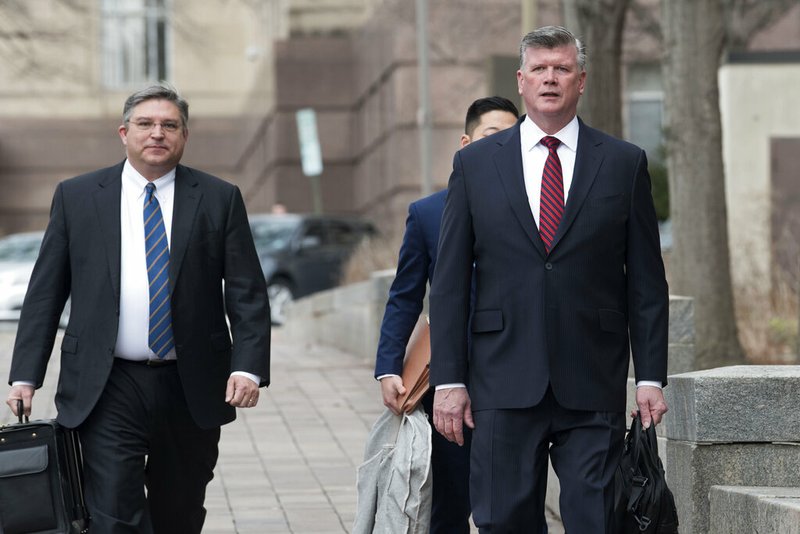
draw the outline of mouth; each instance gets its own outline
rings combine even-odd
[[[554,92],[544,92],[540,94],[541,97],[546,98],[558,98],[560,95],[558,93]]]
[[[145,147],[145,149],[168,150],[167,149],[167,147],[162,145],[152,145]]]

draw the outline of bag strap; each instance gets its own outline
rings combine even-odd
[[[17,407],[18,423],[21,424],[23,423],[23,412],[24,408],[23,401],[22,399],[17,399]],[[24,421],[25,423],[29,422],[29,416],[25,416]]]
[[[642,475],[639,467],[641,460],[647,458],[646,444],[647,434],[642,425],[639,411],[632,420],[628,437],[630,441],[632,464],[636,469],[639,474],[634,474],[631,478],[631,490],[627,505],[627,510],[639,521],[637,511],[640,505],[640,501],[644,495],[646,486],[650,482],[648,478]]]
[[[635,512],[639,505],[639,502],[644,494],[644,489],[649,481],[647,477],[636,475],[634,475],[631,480],[632,481],[631,492],[627,505],[627,510],[630,512]]]

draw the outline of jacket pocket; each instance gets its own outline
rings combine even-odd
[[[502,310],[480,310],[474,312],[471,321],[471,331],[474,333],[498,331],[504,329]]]
[[[625,314],[616,310],[608,309],[599,309],[598,312],[600,326],[601,330],[621,334],[625,334],[627,331],[627,320]]]
[[[62,341],[61,346],[61,351],[67,353],[74,354],[77,352],[78,342],[78,338],[72,335],[65,334]]]

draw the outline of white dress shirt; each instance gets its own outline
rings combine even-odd
[[[147,275],[143,212],[146,185],[150,182],[138,173],[126,159],[122,173],[120,217],[121,242],[120,269],[120,311],[118,333],[115,349],[115,357],[131,360],[142,360],[159,358],[149,347],[148,339],[149,327],[149,280]],[[159,203],[169,246],[171,245],[171,232],[175,185],[175,168],[152,182],[156,187],[154,194]],[[166,355],[165,359],[176,359],[176,353],[174,348]]]
[[[539,128],[530,118],[526,118],[520,125],[520,135],[524,183],[530,206],[537,228],[539,227],[541,186],[544,167],[550,150],[541,143],[541,139],[548,135]],[[557,149],[558,156],[561,163],[564,192],[564,201],[566,205],[574,171],[578,142],[579,124],[576,116],[566,126],[552,136],[558,138],[561,142]]]
[[[120,312],[117,341],[114,356],[130,360],[142,360],[159,358],[149,347],[148,339],[149,325],[149,280],[147,274],[143,214],[145,187],[149,182],[134,169],[126,159],[122,173],[122,187],[120,216],[121,230],[120,285]],[[167,237],[168,245],[171,249],[171,233],[175,187],[175,168],[152,182],[156,187],[154,194],[159,203]],[[231,374],[245,376],[259,385],[261,377],[242,371],[236,371]],[[174,347],[164,359],[177,359],[176,352]]]

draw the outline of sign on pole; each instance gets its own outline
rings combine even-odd
[[[303,172],[306,176],[317,176],[322,173],[323,167],[315,113],[313,109],[309,108],[304,108],[296,111],[296,119],[298,134],[302,168]]]

